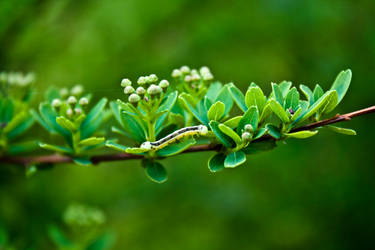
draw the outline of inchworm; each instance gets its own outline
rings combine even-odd
[[[162,148],[163,148],[171,143],[175,142],[175,141],[187,136],[200,135],[205,135],[208,133],[208,129],[206,126],[202,125],[197,125],[199,126],[193,126],[182,128],[178,130],[177,130],[163,138],[157,141],[153,142],[145,141],[147,142],[142,143],[140,147],[144,149],[151,149],[158,150]]]

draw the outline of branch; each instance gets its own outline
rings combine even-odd
[[[51,155],[33,156],[20,157],[18,156],[6,156],[0,157],[0,163],[8,163],[18,165],[28,166],[34,164],[45,164],[68,163],[74,163],[73,159],[69,156],[56,154]],[[341,115],[337,114],[337,115],[331,118],[313,123],[293,129],[291,132],[294,132],[306,130],[310,130],[327,125],[336,123],[344,121],[348,121],[355,117],[371,113],[375,113],[375,105],[367,108],[359,110],[349,113]],[[139,155],[124,153],[119,153],[117,154],[112,154],[100,155],[92,156],[90,159],[93,164],[98,164],[102,162],[121,161],[135,159],[140,159],[145,158],[141,155]],[[220,149],[221,145],[206,144],[204,145],[200,145],[194,146],[182,152],[183,153],[187,153],[209,151],[216,151]],[[267,140],[272,138],[269,136],[264,136],[255,141]]]

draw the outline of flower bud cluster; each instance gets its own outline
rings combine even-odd
[[[122,79],[121,85],[124,89],[124,93],[128,98],[128,102],[136,106],[140,101],[149,101],[150,99],[154,99],[160,97],[161,93],[165,92],[169,86],[169,82],[163,79],[158,83],[159,78],[155,74],[151,74],[147,76],[143,76],[139,77],[137,81],[138,87],[132,87],[132,81],[127,78]]]
[[[191,69],[187,66],[183,66],[179,69],[174,69],[172,72],[172,77],[189,85],[193,88],[199,88],[200,84],[205,84],[203,83],[209,82],[213,80],[213,76],[211,72],[208,67],[204,66],[199,69],[199,71],[196,69]]]
[[[66,88],[61,89],[60,92],[60,98],[56,98],[52,100],[51,105],[59,114],[65,116],[69,118],[77,117],[82,114],[84,113],[84,109],[89,103],[89,99],[86,97],[79,97],[83,92],[83,87],[80,85],[75,85],[70,91]],[[68,94],[70,93],[71,95]]]
[[[1,72],[0,75],[0,82],[8,85],[11,86],[25,87],[30,85],[31,84],[35,81],[35,75],[32,73],[22,74],[24,73],[18,72],[8,72],[10,73],[5,72]]]
[[[246,124],[244,127],[244,131],[241,136],[243,142],[249,142],[252,138],[252,136],[254,132],[253,126],[250,124]]]
[[[77,97],[81,96],[83,94],[84,90],[83,86],[79,84],[78,84],[74,86],[70,89],[70,92],[68,88],[65,88],[67,87],[61,89],[60,92],[60,96],[63,98],[65,98],[69,96],[69,93],[72,96]]]

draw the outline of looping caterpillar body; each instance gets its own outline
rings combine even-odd
[[[163,138],[157,141],[153,142],[145,141],[147,142],[142,143],[140,147],[144,149],[155,149],[159,150],[159,149],[163,148],[171,143],[175,142],[175,141],[187,136],[200,135],[205,135],[208,133],[208,129],[206,126],[202,125],[197,125],[199,126],[193,126],[182,128],[178,130],[177,130]]]

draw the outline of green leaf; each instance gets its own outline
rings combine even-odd
[[[142,124],[136,119],[132,116],[127,113],[126,111],[122,111],[121,114],[122,122],[124,126],[125,131],[134,139],[139,142],[144,142],[146,139],[145,132]]]
[[[324,91],[323,90],[319,84],[316,84],[316,85],[314,89],[313,94],[314,102],[316,102],[320,97],[324,95]]]
[[[282,136],[281,131],[280,133],[280,129],[275,126],[271,124],[267,124],[266,127],[267,130],[269,135],[276,139],[280,139]]]
[[[257,132],[253,138],[255,140],[261,137],[265,134],[266,134],[267,130],[266,128],[261,128],[261,130],[260,128],[258,132]]]
[[[273,140],[268,140],[264,141],[258,141],[250,143],[246,148],[242,149],[246,154],[254,154],[272,150],[273,149],[276,147],[276,142]]]
[[[53,225],[49,225],[51,226],[48,226],[48,234],[49,236],[56,245],[60,248],[69,248],[73,246],[73,243],[70,242],[60,230],[57,226]]]
[[[127,148],[125,151],[126,153],[135,154],[141,154],[145,152],[150,151],[150,149],[141,148],[133,147],[129,148],[131,147]]]
[[[285,109],[290,109],[290,108],[294,111],[296,111],[297,110],[299,106],[299,102],[300,96],[298,90],[294,87],[291,89],[290,89],[286,96],[285,101]]]
[[[235,128],[237,127],[239,123],[242,118],[242,116],[238,116],[231,118],[224,122],[223,124],[231,128]]]
[[[168,177],[167,178],[167,173],[164,167],[158,162],[153,161],[149,160],[145,160],[144,159],[143,164],[145,168],[146,175],[153,181],[157,183],[163,183],[167,181]]]
[[[289,91],[290,87],[292,86],[292,82],[288,81],[283,81],[278,85],[281,92],[284,98],[286,96]]]
[[[295,112],[290,119],[290,121],[294,122],[299,116],[302,112],[302,108],[300,106]]]
[[[222,84],[219,82],[213,82],[215,83],[211,83],[207,91],[206,95],[208,98],[209,99],[213,102],[214,102],[216,98],[218,95],[218,94],[222,87]]]
[[[194,101],[191,95],[184,93],[183,93],[178,97],[180,101],[183,104],[187,110],[191,112],[198,121],[206,125],[208,122],[208,118],[206,119],[207,116],[203,116],[194,108],[193,103]]]
[[[322,115],[329,113],[334,110],[338,103],[338,95],[336,91],[333,91],[333,92],[329,97],[326,102],[326,103],[319,111],[321,114]]]
[[[262,112],[261,113],[260,120],[259,118],[259,123],[263,123],[272,113],[273,112],[271,108],[269,103],[267,103],[264,108]]]
[[[303,94],[304,94],[310,105],[312,105],[314,101],[314,98],[312,90],[307,86],[303,85],[300,85],[300,88]]]
[[[57,116],[57,113],[55,112],[50,104],[45,102],[40,104],[39,109],[41,116],[45,122],[46,123],[49,125],[47,126],[51,128],[56,132],[66,137],[70,135],[69,131],[59,125],[56,120]]]
[[[237,128],[237,132],[238,134],[242,134],[242,132],[246,124],[251,124],[255,132],[257,130],[259,113],[258,112],[258,108],[255,106],[251,106],[245,113],[241,119],[239,123]]]
[[[126,152],[126,149],[129,147],[113,142],[115,141],[110,141],[110,140],[106,142],[105,146],[118,151],[122,152]]]
[[[31,114],[37,122],[49,132],[52,133],[56,133],[56,132],[53,128],[53,127],[48,124],[35,110],[30,110]]]
[[[167,98],[161,105],[158,109],[157,113],[161,114],[159,118],[158,117],[155,126],[156,134],[161,131],[163,123],[168,116],[169,113],[175,104],[177,99],[177,91],[173,91],[175,92],[170,93]]]
[[[102,112],[107,102],[107,98],[102,98],[90,111],[87,115],[85,120],[81,123],[81,130],[89,130],[91,125],[92,126],[93,126],[93,122],[101,116],[102,116]]]
[[[73,133],[75,132],[77,128],[74,124],[74,123],[69,120],[66,118],[62,116],[60,116],[56,118],[56,120],[57,124]]]
[[[92,162],[91,162],[89,157],[74,157],[73,159],[74,163],[75,163],[80,166],[88,166],[92,165]]]
[[[239,108],[244,112],[247,110],[247,106],[245,102],[245,97],[239,89],[232,83],[230,83],[229,86],[229,91],[231,94],[233,99],[236,103]]]
[[[211,121],[209,124],[210,127],[212,131],[213,131],[215,135],[218,139],[225,147],[230,148],[235,146],[236,145],[232,138],[223,133],[219,128],[219,123],[215,121]]]
[[[110,107],[112,111],[112,112],[114,115],[119,124],[122,125],[122,122],[120,112],[120,108],[118,103],[114,101],[113,101],[111,102],[110,103]]]
[[[224,117],[232,108],[233,104],[233,100],[229,90],[229,85],[224,85],[218,94],[218,95],[216,98],[215,102],[220,101],[225,104],[225,108]]]
[[[225,104],[220,101],[218,101],[212,105],[208,111],[208,119],[211,120],[218,121],[223,117],[225,110]]]
[[[39,145],[41,148],[49,150],[54,151],[65,154],[69,154],[73,153],[72,149],[66,147],[54,145],[52,145],[44,143],[39,143]]]
[[[103,137],[91,137],[80,141],[79,144],[83,146],[91,146],[99,144],[105,141],[105,138]]]
[[[221,153],[217,153],[210,158],[208,162],[208,167],[211,172],[218,172],[224,169],[225,168],[224,163],[226,156],[225,154]]]
[[[275,100],[283,107],[284,103],[284,100],[283,95],[278,85],[274,83],[272,83],[272,93]]]
[[[55,99],[59,99],[61,98],[59,89],[54,86],[50,86],[46,91],[44,95],[45,100],[46,100],[50,103]]]
[[[126,132],[121,129],[114,126],[112,126],[111,129],[112,132],[116,133],[129,138],[132,138],[131,135],[130,135]]]
[[[10,132],[17,126],[25,120],[27,116],[26,112],[22,111],[14,116],[13,117],[6,125],[3,130],[3,134],[4,133],[6,134]]]
[[[343,128],[330,125],[325,126],[322,128],[325,128],[329,130],[334,131],[334,132],[346,135],[356,135],[356,131],[352,129]]]
[[[8,139],[10,139],[10,140],[15,138],[27,131],[34,123],[34,117],[32,116],[28,116],[28,117],[15,127],[7,134]]]
[[[316,113],[322,106],[326,104],[327,100],[331,99],[331,95],[335,95],[336,90],[331,90],[329,91],[328,91],[311,106],[310,106],[306,112],[301,115],[300,116],[294,123],[300,123],[304,121]]]
[[[238,152],[233,152],[226,156],[224,163],[225,168],[234,168],[242,164],[246,161],[246,154],[242,151],[236,151]]]
[[[255,106],[257,107],[259,112],[262,113],[263,110],[266,104],[266,98],[264,95],[262,90],[257,86],[253,87],[250,87],[247,91],[245,97],[246,106],[248,107]]]
[[[8,146],[8,154],[13,155],[19,155],[28,153],[33,151],[39,148],[39,146],[37,142],[35,141],[27,141],[23,142],[17,143],[12,143],[9,145]]]
[[[221,131],[225,134],[233,139],[237,145],[237,146],[242,144],[242,141],[239,135],[229,127],[223,124],[219,124],[218,126]]]
[[[165,157],[175,155],[184,151],[195,144],[196,144],[196,140],[192,138],[189,138],[181,142],[171,144],[157,151],[156,152],[157,155],[161,157]]]
[[[290,122],[287,112],[284,109],[279,103],[274,100],[271,99],[269,102],[269,104],[272,110],[280,119],[284,124],[286,124]]]
[[[339,104],[345,95],[350,85],[351,80],[352,76],[352,73],[350,69],[347,70],[343,71],[342,71],[339,73],[334,82],[331,88],[331,90],[336,90],[338,95],[338,102]]]
[[[88,246],[86,250],[102,250],[111,249],[111,248],[115,241],[115,237],[113,233],[108,233],[108,232],[103,234],[98,237]]]
[[[303,130],[305,131],[301,131],[290,133],[289,133],[284,134],[288,137],[302,139],[308,138],[313,136],[318,133],[317,129],[316,131]]]
[[[0,121],[0,122],[7,123],[11,120],[14,114],[14,105],[12,100],[8,98],[5,99],[4,98],[1,104]]]

